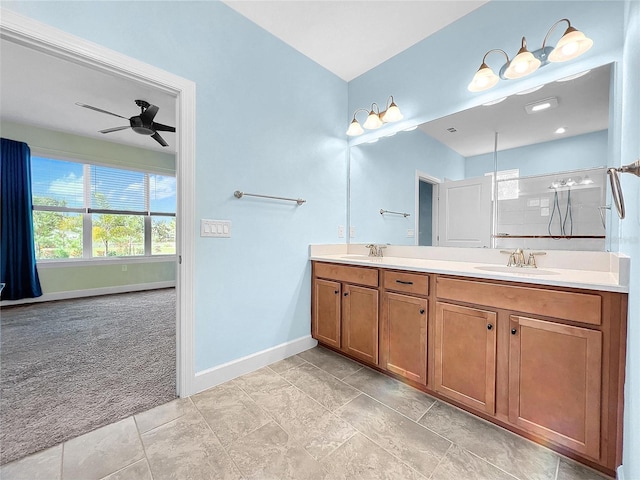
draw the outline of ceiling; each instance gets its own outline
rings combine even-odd
[[[346,81],[350,81],[438,31],[486,3],[489,0],[468,0],[464,1],[448,0],[411,1],[401,0],[370,1],[294,0],[274,1],[270,0],[223,0],[224,3],[308,57]]]
[[[558,127],[564,127],[568,130],[561,136],[568,137],[607,129],[609,124],[610,66],[606,65],[590,71],[585,75],[570,81],[558,81],[545,85],[537,91],[520,95],[512,95],[502,102],[494,105],[476,107],[423,124],[419,128],[429,135],[465,157],[493,152],[495,132],[498,132],[498,151],[555,140],[562,137],[554,132]],[[529,114],[525,110],[526,105],[554,97],[558,103],[558,107]],[[454,133],[448,130],[454,128]]]

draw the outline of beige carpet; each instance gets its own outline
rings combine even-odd
[[[52,302],[3,308],[1,312],[0,405],[0,464],[4,464],[131,415],[175,399],[175,289],[158,290]]]

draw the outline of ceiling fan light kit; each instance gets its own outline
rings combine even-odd
[[[352,120],[346,133],[349,136],[356,136],[364,133],[364,129],[371,130],[378,129],[386,123],[396,122],[402,119],[403,116],[399,108],[394,101],[393,96],[390,96],[387,101],[386,108],[384,111],[380,112],[377,104],[373,103],[370,109],[360,108],[355,111]],[[367,112],[368,115],[363,125],[358,122],[356,115],[362,111]]]
[[[158,106],[152,105],[148,102],[144,100],[135,100],[135,102],[141,110],[140,114],[128,118],[103,109],[79,102],[76,102],[76,105],[92,110],[129,120],[129,125],[100,130],[99,132],[105,134],[123,130],[130,128],[135,132],[142,135],[146,135],[151,137],[163,147],[167,147],[168,143],[164,139],[157,131],[176,132],[175,127],[165,125],[153,121],[159,110]]]
[[[565,18],[554,23],[545,36],[541,48],[532,52],[527,50],[526,38],[522,37],[521,47],[514,58],[510,60],[506,52],[500,49],[489,50],[484,56],[481,65],[468,86],[468,90],[472,92],[478,92],[490,89],[498,83],[500,79],[512,80],[522,78],[529,75],[549,63],[568,61],[578,57],[590,49],[594,42],[572,26],[569,20]],[[505,56],[506,60],[497,76],[486,63],[487,56],[493,52],[500,52]],[[547,40],[557,25],[565,21],[568,27],[555,47],[547,46]]]

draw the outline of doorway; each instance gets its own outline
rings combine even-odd
[[[440,180],[436,178],[416,170],[416,224],[415,229],[417,233],[416,237],[415,244],[421,246],[438,246],[438,195]]]

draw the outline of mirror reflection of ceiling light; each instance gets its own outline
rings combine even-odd
[[[491,106],[500,103],[508,98],[508,97],[505,96],[489,102],[484,103],[483,106]]]
[[[559,105],[556,97],[551,97],[542,100],[525,105],[525,109],[528,114],[536,113],[538,112],[555,108]]]
[[[563,134],[567,131],[566,127],[560,127],[556,129],[554,133],[557,134]]]
[[[594,181],[587,175],[586,174],[583,180],[579,183],[582,185],[589,185],[594,183]]]
[[[379,128],[385,124],[401,120],[403,116],[394,100],[392,95],[387,99],[386,109],[380,113],[377,103],[373,103],[370,110],[359,108],[354,112],[353,119],[346,133],[349,136],[355,136],[363,134],[365,129],[371,130]],[[368,112],[369,113],[362,127],[356,118],[356,115],[362,111]]]
[[[589,73],[591,71],[590,69],[585,71],[581,72],[556,80],[558,82],[564,82],[573,80],[583,76]]]
[[[569,20],[565,18],[554,23],[545,36],[541,48],[532,52],[527,50],[526,38],[522,37],[521,47],[514,58],[510,60],[506,52],[501,49],[491,49],[484,56],[480,67],[475,74],[471,82],[468,86],[468,90],[472,92],[478,92],[490,89],[498,83],[500,79],[516,79],[524,77],[534,72],[539,68],[551,62],[562,62],[574,59],[586,52],[592,47],[593,41],[572,26]],[[493,52],[499,52],[506,58],[506,62],[502,67],[497,76],[486,63],[487,56]],[[558,42],[555,48],[546,45],[547,41],[557,25],[565,21],[568,27]]]
[[[409,127],[403,130],[403,131],[407,132],[415,130],[418,128],[418,125],[414,125],[416,126]]]

